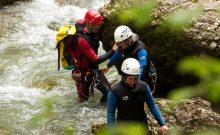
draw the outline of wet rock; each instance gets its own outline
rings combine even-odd
[[[141,40],[145,42],[148,47],[148,50],[157,68],[158,76],[158,82],[157,88],[160,92],[159,91],[159,95],[163,95],[167,93],[169,89],[170,89],[187,85],[192,85],[198,83],[198,78],[197,78],[191,74],[180,75],[176,70],[177,62],[184,57],[189,55],[193,56],[198,55],[206,56],[208,55],[220,58],[220,47],[219,49],[220,41],[220,14],[218,8],[220,5],[220,1],[212,0],[165,0],[157,0],[157,5],[152,16],[153,19],[151,23],[146,25],[140,29],[136,27],[133,23],[129,22],[124,24],[132,28],[132,30],[140,36]],[[104,17],[104,28],[102,33],[103,37],[103,46],[105,50],[109,50],[114,43],[113,34],[117,26],[121,25],[121,24],[116,17],[122,9],[127,9],[132,6],[136,4],[135,0],[126,0],[123,4],[119,3],[124,0],[115,1],[117,0],[112,0],[109,4],[99,9]],[[178,35],[171,30],[169,30],[164,33],[158,33],[157,28],[163,23],[166,16],[172,13],[181,9],[193,9],[201,5],[203,9],[203,13],[196,20],[194,19],[192,24],[179,35]],[[138,3],[144,2],[146,0],[138,0]],[[116,63],[117,70],[121,67]]]
[[[48,26],[49,29],[56,31],[58,31],[60,27],[62,24],[58,22],[52,21]]]
[[[91,8],[96,4],[93,4],[97,2],[97,3],[100,1],[92,0],[56,0],[54,1],[60,5],[60,6],[71,5],[76,5],[77,7],[86,8],[90,9]]]
[[[31,1],[29,0],[1,0],[0,3],[0,7],[7,5],[13,4],[14,2],[23,1]]]
[[[216,113],[211,110],[211,104],[207,101],[203,100],[200,98],[196,98],[192,100],[187,100],[181,105],[175,108],[172,112],[172,114],[175,118],[177,122],[181,128],[183,133],[187,134],[190,133],[200,131],[204,131],[210,128],[213,129],[220,129],[220,115]]]
[[[93,133],[97,133],[99,131],[107,128],[107,123],[103,121],[101,122],[97,122],[92,124],[91,127],[91,132]]]
[[[80,0],[55,0],[55,2],[62,6],[63,5],[78,5],[79,2],[80,4]]]
[[[216,42],[212,42],[210,45],[210,49],[215,49],[217,47],[217,43]]]
[[[6,129],[0,127],[0,134],[3,135],[11,135],[11,132]]]
[[[220,115],[212,111],[210,102],[204,100],[200,98],[193,98],[195,99],[190,99],[178,101],[172,101],[165,99],[156,99],[156,101],[166,121],[166,122],[170,129],[177,129],[184,134],[197,133],[195,132],[201,131],[205,131],[209,129],[220,129]],[[151,131],[152,135],[156,135],[160,134],[160,127],[150,112],[146,107],[145,109],[148,120],[149,126],[149,130]],[[102,129],[107,127],[106,122],[100,121],[102,122],[97,122],[93,124],[92,124],[91,128],[93,133],[94,133]]]

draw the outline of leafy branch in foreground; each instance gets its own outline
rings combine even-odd
[[[44,122],[53,118],[56,116],[54,111],[53,110],[53,105],[54,103],[52,102],[57,101],[58,97],[56,96],[50,96],[52,97],[47,97],[40,100],[40,102],[43,106],[43,110],[36,114],[31,118],[29,122],[30,124],[30,126],[34,127],[40,125],[38,124],[42,124],[42,122]]]
[[[172,99],[177,99],[188,98],[201,95],[207,95],[210,100],[214,102],[220,102],[220,62],[218,59],[209,57],[198,57],[194,58],[192,57],[189,57],[185,58],[179,62],[178,67],[179,70],[184,73],[189,72],[194,74],[200,78],[200,81],[198,85],[192,86],[187,87],[174,90],[171,92],[169,97]]]
[[[121,12],[118,17],[119,21],[123,23],[126,22],[128,22],[131,21],[136,23],[134,24],[140,27],[144,27],[143,26],[150,23],[152,19],[153,10],[155,9],[156,5],[156,1],[154,0],[150,0],[146,2],[140,5],[140,3],[138,6],[134,6],[126,10],[121,11]]]

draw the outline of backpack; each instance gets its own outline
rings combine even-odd
[[[154,65],[149,53],[147,48],[145,44],[142,41],[138,40],[137,44],[139,45],[135,46],[133,47],[135,48],[131,48],[129,49],[133,51],[129,54],[126,55],[130,56],[134,58],[137,58],[137,51],[141,49],[145,49],[148,53],[147,58],[147,64],[145,68],[145,72],[142,74],[145,74],[145,76],[143,76],[144,78],[149,79],[155,84],[157,80],[157,78],[156,67]]]
[[[142,79],[143,80],[148,81],[146,82],[150,81],[153,85],[151,89],[152,89],[152,93],[156,92],[155,91],[156,84],[157,80],[157,76],[156,67],[154,65],[149,53],[147,48],[145,44],[141,41],[140,40],[137,42],[138,44],[139,45],[134,47],[136,48],[130,48],[133,49],[131,53],[132,54],[128,54],[131,56],[135,58],[136,58],[137,54],[136,54],[139,49],[144,49],[148,52],[147,59],[147,64],[145,68],[143,75],[144,73],[144,75]]]
[[[56,36],[56,48],[58,51],[58,70],[60,70],[60,66],[61,64],[63,68],[67,70],[71,70],[74,69],[77,60],[76,59],[72,57],[70,52],[73,47],[74,47],[73,44],[70,44],[70,40],[74,40],[74,36],[77,32],[76,27],[73,25],[64,25],[59,28],[59,29]]]
[[[150,57],[148,52],[148,54],[147,59],[148,63],[146,67],[147,71],[146,69],[148,81],[149,80],[152,84],[151,91],[152,89],[152,95],[154,93],[156,89],[157,75],[156,68],[153,63],[152,59]]]

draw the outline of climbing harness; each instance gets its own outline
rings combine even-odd
[[[91,84],[89,88],[89,97],[92,97],[90,96],[94,97],[94,88],[97,88],[98,84],[99,86],[100,80],[98,78],[98,70],[93,70],[94,75],[93,76]]]

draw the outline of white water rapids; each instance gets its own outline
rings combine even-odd
[[[66,125],[71,124],[75,129],[75,134],[90,134],[90,125],[96,120],[106,120],[106,107],[98,104],[101,94],[96,91],[96,95],[91,101],[81,104],[76,103],[77,97],[76,90],[70,75],[70,71],[60,70],[62,71],[57,71],[57,52],[55,49],[55,38],[56,32],[48,28],[48,25],[53,21],[59,22],[63,24],[68,22],[71,19],[75,20],[83,18],[86,11],[90,8],[97,9],[107,3],[107,0],[85,0],[83,4],[82,0],[78,0],[79,5],[73,5],[59,6],[52,0],[34,0],[30,2],[22,2],[7,6],[0,9],[0,23],[1,27],[0,34],[0,112],[0,134],[11,134],[28,135],[32,134],[36,135],[51,134],[63,134],[63,130]],[[43,110],[44,107],[41,102],[45,97],[58,97],[59,101],[53,102],[53,111],[56,115],[51,119],[44,121],[36,127],[30,127],[29,122],[31,118]],[[115,72],[110,72],[111,74],[107,74],[108,79],[115,78]]]

